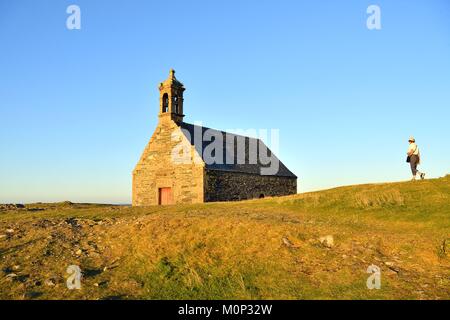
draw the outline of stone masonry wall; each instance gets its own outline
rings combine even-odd
[[[272,196],[277,196],[288,195],[297,193],[297,179],[293,178],[274,176],[263,176],[244,173],[231,172],[211,170],[205,170],[205,202],[218,201],[231,201],[258,198],[262,195],[265,197]]]
[[[145,149],[140,159],[133,172],[132,202],[133,206],[139,206],[158,205],[159,197],[159,188],[164,188],[168,187],[172,188],[173,199],[174,203],[199,203],[203,202],[204,163],[191,161],[186,164],[175,163],[172,160],[172,150],[181,144],[191,151],[190,160],[194,160],[195,154],[193,148],[182,133],[176,123],[169,118],[161,118],[159,123],[149,143]],[[178,136],[175,140],[171,137],[173,132]]]

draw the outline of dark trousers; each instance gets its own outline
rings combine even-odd
[[[413,156],[410,156],[410,163],[411,169],[413,176],[415,176],[418,170],[417,171],[417,166],[419,162],[419,156],[415,155],[411,155]]]

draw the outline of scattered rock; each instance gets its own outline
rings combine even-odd
[[[106,288],[108,285],[108,281],[103,281],[99,283],[94,283],[94,286],[97,287]]]
[[[394,263],[389,261],[383,263],[392,271],[396,273],[400,273],[398,272],[400,271],[398,267],[396,267]]]
[[[56,284],[50,279],[47,280],[43,283],[47,286],[53,286]]]
[[[54,225],[55,224],[51,221],[47,219],[42,219],[35,223],[34,224],[35,227],[43,228],[45,229],[50,227]]]
[[[12,279],[13,278],[17,277],[17,274],[13,273],[11,273],[7,275],[6,278]]]
[[[6,233],[9,234],[10,234],[14,233],[14,229],[6,229]]]
[[[82,254],[82,250],[80,249],[79,249],[74,253],[77,255],[81,255]]]
[[[71,226],[74,229],[80,229],[82,228],[81,223],[80,225],[78,219],[73,218],[69,218],[65,220],[65,222],[66,224]]]
[[[0,211],[5,211],[12,210],[23,209],[26,207],[22,204],[1,204],[0,207]]]
[[[288,247],[291,248],[298,248],[298,246],[295,246],[287,237],[283,237],[282,240],[283,244]]]
[[[332,235],[329,235],[319,238],[320,243],[324,246],[328,248],[330,248],[334,247],[334,237]]]

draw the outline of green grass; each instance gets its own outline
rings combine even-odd
[[[298,299],[450,299],[450,175],[440,179],[411,182],[351,186],[293,196],[238,202],[139,208],[119,206],[62,203],[27,205],[25,210],[0,211],[0,298],[7,299]],[[68,290],[65,284],[67,265],[78,264],[84,273],[81,290]],[[368,290],[366,286],[367,268],[373,263],[382,269],[382,286],[380,290]],[[318,238],[332,234],[335,244],[332,248],[325,248]],[[282,238],[288,238],[293,246],[286,246]]]

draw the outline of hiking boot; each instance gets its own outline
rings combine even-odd
[[[424,180],[425,178],[425,173],[421,173],[420,176],[421,180]]]

